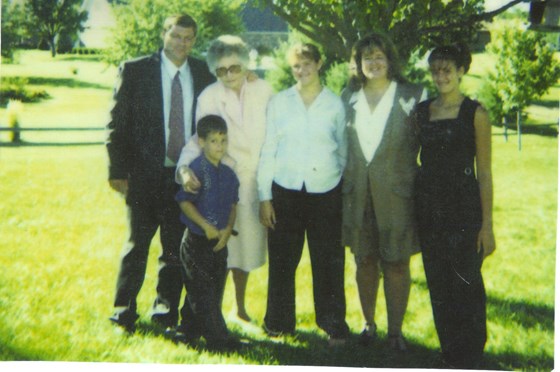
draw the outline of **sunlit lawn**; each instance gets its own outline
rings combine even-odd
[[[377,321],[381,331],[379,342],[370,349],[361,348],[354,343],[335,350],[327,349],[324,335],[315,327],[308,256],[304,255],[297,277],[298,335],[276,341],[268,339],[258,330],[265,311],[267,272],[266,266],[254,272],[250,277],[248,308],[258,325],[247,330],[232,322],[231,313],[234,307],[232,284],[228,281],[223,310],[229,325],[235,333],[252,341],[252,348],[239,353],[216,354],[172,344],[150,325],[148,311],[154,295],[159,243],[154,239],[146,280],[139,298],[140,322],[139,332],[130,338],[118,333],[106,318],[111,314],[115,281],[125,230],[125,212],[123,202],[107,185],[106,157],[103,145],[62,147],[0,147],[0,252],[0,360],[19,360],[215,364],[262,364],[429,368],[437,366],[438,346],[420,256],[412,257],[413,286],[404,331],[411,347],[410,353],[402,356],[390,353],[384,347],[386,319],[383,291],[377,307]],[[498,250],[483,266],[487,289],[489,336],[485,369],[552,370],[554,365],[554,288],[556,235],[558,160],[557,138],[532,135],[523,135],[523,150],[518,152],[516,140],[504,141],[501,128],[494,128],[495,213],[494,218]],[[42,52],[34,52],[30,65],[2,66],[2,74],[16,74],[62,80],[65,86],[41,85],[53,99],[26,107],[21,126],[104,126],[115,72],[97,63],[62,59],[38,70],[33,68],[32,60],[48,61]],[[346,276],[347,320],[353,332],[361,332],[362,323],[354,279],[353,258],[348,252]],[[102,132],[66,133],[27,133],[23,137],[31,142],[102,140]],[[73,64],[80,68],[75,77],[68,68]],[[0,109],[0,125],[4,126],[4,112]],[[554,122],[554,116],[542,122]]]

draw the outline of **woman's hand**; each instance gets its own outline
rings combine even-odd
[[[181,176],[181,180],[182,186],[184,191],[195,194],[200,190],[201,184],[200,182],[192,170],[186,166],[182,166],[179,170]]]
[[[477,252],[480,253],[482,249],[482,256],[483,260],[495,251],[496,247],[495,239],[492,227],[487,225],[483,225],[478,235],[477,244]]]
[[[276,223],[276,218],[274,209],[271,200],[266,200],[268,201],[262,201],[260,204],[260,212],[259,210],[260,217],[260,221],[262,225],[268,228],[274,229],[274,227]]]

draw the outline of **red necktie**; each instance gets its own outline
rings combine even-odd
[[[171,105],[169,119],[169,141],[167,151],[167,157],[176,163],[177,163],[182,149],[185,143],[184,125],[184,121],[183,98],[179,72],[179,70],[173,79],[171,91]]]

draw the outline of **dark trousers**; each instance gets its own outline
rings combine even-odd
[[[133,321],[138,317],[136,299],[144,281],[150,244],[158,228],[160,228],[160,238],[163,252],[159,258],[159,267],[157,287],[157,296],[154,302],[154,308],[160,304],[170,309],[167,314],[162,314],[158,319],[163,325],[174,326],[177,322],[180,299],[183,286],[181,275],[181,266],[179,256],[179,252],[184,226],[180,221],[180,209],[174,198],[179,186],[174,182],[174,168],[162,169],[160,174],[149,187],[143,186],[141,191],[133,182],[129,182],[129,194],[127,198],[128,220],[129,235],[122,254],[120,269],[118,276],[114,306],[126,308],[121,311],[120,318],[124,321],[128,320]]]
[[[486,298],[483,280],[481,272],[481,257],[475,250],[476,232],[460,232],[454,233],[447,231],[441,233],[438,239],[429,239],[429,243],[423,241],[422,252],[423,260],[432,306],[434,320],[444,358],[455,367],[466,368],[475,368],[482,358],[487,333],[486,326]]]
[[[312,270],[314,303],[317,325],[332,337],[344,337],[348,335],[349,330],[345,321],[346,309],[344,286],[344,274],[345,250],[341,243],[341,190],[340,185],[328,192],[319,194],[289,190],[273,184],[272,188],[274,208],[277,222],[274,230],[270,229],[268,237],[269,269],[268,295],[265,325],[271,331],[291,333],[295,330],[295,273],[301,258],[306,232]]]
[[[184,234],[180,252],[182,264],[183,276],[185,284],[188,289],[186,304],[181,311],[181,322],[180,329],[191,337],[196,336],[203,336],[209,343],[224,341],[228,336],[228,331],[221,309],[227,274],[227,247],[217,252],[213,252],[213,247],[217,244],[217,240],[209,240],[205,237],[190,233],[186,228]]]

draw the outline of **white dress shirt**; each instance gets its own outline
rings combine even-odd
[[[307,109],[295,86],[274,95],[269,104],[267,112],[267,123],[265,139],[261,152],[257,177],[259,199],[263,201],[272,199],[271,187],[273,182],[285,188],[293,190],[301,190],[304,184],[308,193],[322,193],[331,190],[339,184],[346,161],[345,114],[343,104],[339,97],[325,87]]]
[[[169,143],[169,120],[171,105],[171,94],[172,82],[178,70],[180,73],[180,77],[182,90],[185,131],[185,143],[187,143],[191,136],[192,124],[193,88],[192,75],[188,63],[186,62],[178,68],[168,59],[163,51],[161,53],[161,68],[162,84],[165,132],[165,138],[166,150]],[[176,166],[173,161],[166,157],[164,166]]]

